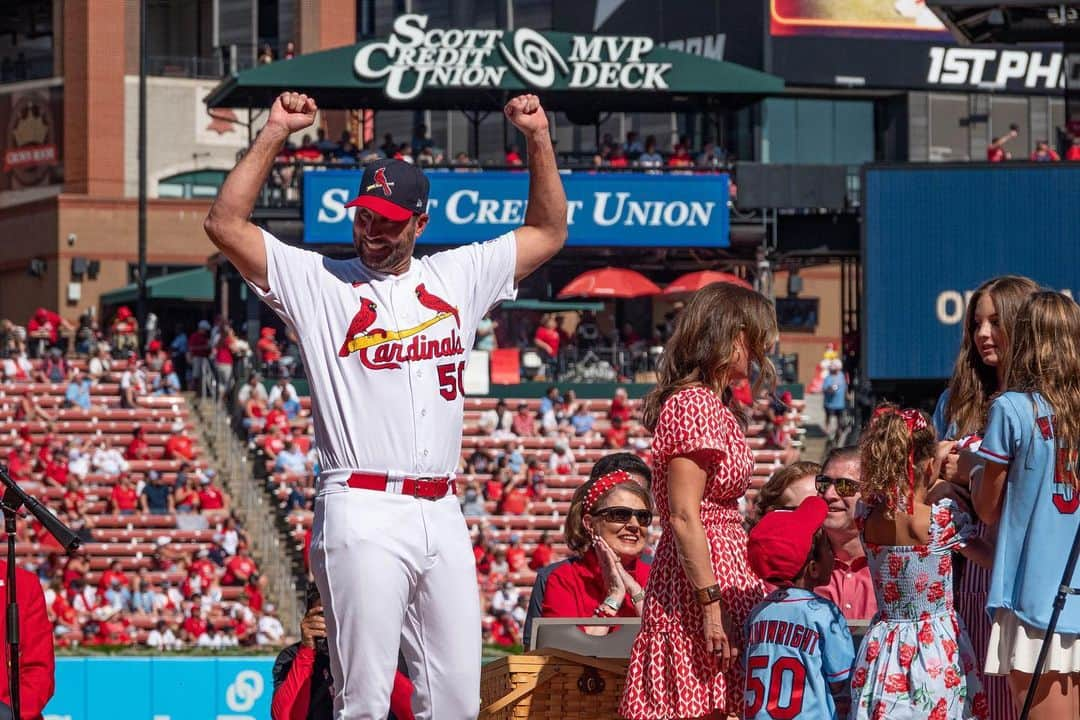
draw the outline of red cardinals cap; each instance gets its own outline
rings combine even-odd
[[[806,498],[794,511],[776,510],[768,512],[750,532],[748,542],[748,558],[752,569],[761,579],[778,584],[790,582],[799,574],[807,562],[812,548],[814,535],[821,528],[828,511],[828,506],[824,499],[817,495]]]
[[[429,181],[420,169],[403,161],[389,159],[371,163],[366,166],[357,197],[346,204],[346,207],[363,207],[371,210],[390,220],[398,222],[405,221],[412,215],[419,215],[427,211],[429,188]]]

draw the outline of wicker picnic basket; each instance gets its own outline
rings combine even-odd
[[[617,709],[624,688],[627,660],[589,657],[566,651],[548,648],[521,655],[504,657],[490,663],[482,669],[480,720],[611,720],[618,718]]]

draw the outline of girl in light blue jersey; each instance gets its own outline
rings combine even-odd
[[[1011,351],[1007,354],[1005,380],[1008,389],[992,403],[979,454],[986,462],[981,481],[974,483],[973,499],[978,516],[989,525],[999,525],[987,609],[993,620],[986,667],[987,674],[1008,676],[1016,707],[1023,704],[1052,610],[1052,602],[1063,574],[1068,550],[1080,522],[1077,457],[1080,446],[1080,308],[1072,299],[1055,292],[1042,291],[1031,295],[1018,312]],[[1030,714],[1032,720],[1080,718],[1080,598],[1069,597],[1060,616]],[[1080,586],[1079,571],[1069,585]]]
[[[1005,360],[1013,337],[1016,317],[1025,300],[1040,288],[1033,280],[1020,276],[1007,275],[993,278],[981,284],[972,295],[965,311],[963,336],[948,388],[940,397],[932,421],[939,438],[944,441],[957,441],[982,435],[992,399],[1005,389]],[[959,576],[955,597],[956,609],[968,632],[980,670],[985,666],[992,623],[986,612],[991,569],[963,560],[957,569]],[[1012,720],[1017,716],[1006,677],[984,676],[983,681],[987,693],[990,720]],[[960,448],[956,445],[942,466],[941,474],[944,479],[964,487],[968,486],[968,474],[957,472]],[[978,535],[993,545],[994,530],[979,522]],[[941,483],[940,490],[952,489],[947,483]]]

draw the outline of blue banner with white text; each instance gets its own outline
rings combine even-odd
[[[572,173],[561,176],[568,199],[569,246],[618,247],[729,247],[729,183],[727,174],[672,175]],[[417,243],[433,245],[459,245],[494,238],[524,223],[528,193],[528,173],[508,171],[427,171],[431,186],[428,212],[431,220]],[[304,175],[304,242],[310,244],[352,244],[352,222],[355,209],[343,207],[356,193],[362,174],[361,170],[307,170]]]
[[[264,720],[269,717],[273,688],[271,675],[274,657],[243,657],[57,658],[55,694],[44,710],[44,720]]]

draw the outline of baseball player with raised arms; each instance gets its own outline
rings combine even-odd
[[[428,180],[417,167],[394,160],[367,165],[357,197],[347,205],[355,208],[353,240],[359,258],[336,260],[285,244],[248,221],[257,196],[288,136],[313,124],[318,109],[314,98],[288,91],[274,101],[267,124],[223,184],[203,227],[260,297],[298,334],[311,389],[315,432],[323,469],[316,498],[311,563],[325,608],[337,720],[385,719],[400,646],[415,686],[413,705],[416,717],[455,720],[478,716],[481,649],[480,612],[471,544],[452,484],[460,453],[463,411],[463,372],[478,322],[495,303],[515,297],[517,284],[560,250],[567,236],[567,205],[549,134],[547,117],[535,95],[517,96],[505,106],[506,117],[527,137],[530,185],[524,226],[492,240],[414,259],[414,244],[427,225]]]

